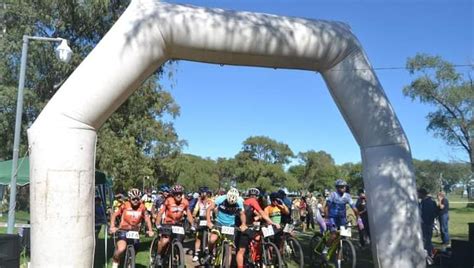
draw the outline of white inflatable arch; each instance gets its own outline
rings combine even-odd
[[[93,267],[94,241],[94,175],[96,132],[115,110],[160,66],[169,59],[179,59],[211,63],[309,70],[321,73],[334,99],[361,149],[364,182],[368,195],[368,207],[375,267],[424,267],[424,260],[414,174],[409,144],[401,126],[360,44],[347,25],[337,22],[304,19],[243,12],[235,12],[164,3],[157,0],[133,0],[122,16],[54,96],[28,131],[28,138],[31,148],[31,232],[32,250],[31,263],[33,267]]]

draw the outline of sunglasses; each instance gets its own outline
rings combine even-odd
[[[130,200],[135,201],[140,201],[140,199],[138,198],[133,198]]]
[[[174,193],[173,196],[181,196],[184,194],[181,192],[177,192],[179,193]]]

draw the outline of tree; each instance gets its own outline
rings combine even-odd
[[[364,185],[362,173],[362,164],[360,163],[344,163],[344,164],[337,166],[338,172],[339,173],[338,177],[344,178],[350,186],[352,194],[356,194],[358,189],[363,189]]]
[[[312,150],[305,152],[301,152],[297,155],[300,161],[304,166],[304,171],[302,177],[300,177],[300,182],[311,191],[318,189],[320,190],[331,187],[338,174],[338,171],[332,156],[324,151],[317,151]]]
[[[26,129],[36,118],[44,106],[56,92],[64,81],[88,54],[112,26],[128,5],[130,0],[61,1],[57,0],[48,0],[44,1],[12,1],[6,5],[6,9],[3,15],[6,31],[3,35],[0,44],[0,77],[1,81],[0,92],[0,127],[2,147],[0,151],[0,159],[10,158],[12,154],[13,132],[16,104],[16,93],[23,35],[67,38],[74,54],[70,64],[66,65],[54,59],[53,44],[46,42],[31,42],[29,46],[27,73],[25,87],[25,106],[23,117],[21,138],[22,142],[20,155],[26,154]],[[164,73],[164,69],[160,68],[112,115],[98,132],[96,167],[106,172],[114,178],[114,188],[121,191],[133,186],[140,187],[144,177],[158,178],[164,168],[157,168],[161,160],[175,157],[185,143],[179,139],[171,121],[179,114],[179,107],[170,94],[159,85],[158,81]]]
[[[452,64],[444,60],[438,56],[432,56],[425,54],[417,54],[416,56],[407,60],[407,67],[410,73],[417,76],[414,81],[403,89],[404,94],[413,100],[418,99],[420,102],[433,104],[436,108],[435,112],[430,112],[427,116],[428,123],[427,130],[433,132],[435,136],[443,139],[450,145],[461,148],[469,155],[471,169],[474,173],[474,141],[473,137],[474,133],[474,87],[471,73],[469,73],[467,78],[456,70]]]
[[[281,164],[288,164],[290,160],[294,155],[292,151],[287,144],[282,143],[265,136],[253,136],[246,139],[243,143],[243,147],[240,153],[244,158],[250,158],[256,161],[262,161],[267,163],[283,165]]]

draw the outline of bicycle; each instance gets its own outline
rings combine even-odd
[[[125,252],[124,263],[123,267],[130,268],[135,268],[135,257],[136,253],[135,246],[137,246],[139,242],[139,232],[137,231],[132,231],[120,229],[116,233],[113,240],[117,240],[115,236],[120,236],[124,234],[125,232],[126,242],[127,244]]]
[[[304,259],[303,250],[301,245],[297,239],[293,236],[294,226],[293,224],[286,224],[283,230],[282,237],[283,244],[282,247],[282,255],[284,263],[286,267],[295,267],[304,268]]]
[[[310,243],[310,247],[314,254],[311,254],[312,261],[316,267],[330,267],[329,261],[333,261],[337,268],[346,267],[356,268],[356,254],[355,249],[352,243],[349,239],[351,235],[351,226],[346,227],[341,225],[340,231],[339,229],[336,234],[336,239],[332,243],[328,250],[327,256],[324,256],[322,252],[331,234],[330,230],[326,230],[323,234],[317,233],[313,236]]]
[[[201,265],[205,265],[205,263],[204,258],[209,254],[208,247],[208,232],[207,221],[205,220],[199,220],[198,225],[196,232],[196,235],[200,235],[198,234],[201,233],[201,244],[200,246],[201,250],[198,257],[199,257],[199,262]]]
[[[185,264],[184,249],[181,242],[184,237],[185,233],[183,227],[179,225],[164,225],[157,229],[163,234],[170,236],[170,240],[166,247],[162,250],[162,263],[163,264],[159,265],[158,260],[158,253],[157,255],[158,246],[161,236],[159,235],[154,238],[150,247],[150,267],[161,267],[180,268],[184,268]]]
[[[257,226],[251,227],[255,232],[250,243],[250,250],[246,251],[246,258],[248,267],[264,267],[279,268],[283,268],[283,263],[279,248],[270,240],[274,238],[275,232],[272,225],[263,226],[255,225]]]
[[[215,258],[211,258],[211,252],[207,253],[203,259],[201,264],[207,267],[210,265],[214,267],[225,268],[230,268],[232,255],[232,250],[236,248],[234,243],[235,237],[235,231],[237,228],[229,226],[214,226],[210,232],[216,234],[218,237],[214,249],[216,251]]]

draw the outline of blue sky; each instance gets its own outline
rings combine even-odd
[[[333,101],[320,75],[313,72],[249,67],[222,66],[184,61],[180,61],[175,65],[174,86],[170,87],[170,81],[164,82],[181,108],[181,116],[175,120],[175,126],[180,137],[189,143],[184,152],[212,158],[232,157],[241,149],[243,141],[249,136],[264,135],[285,143],[296,153],[309,150],[324,150],[332,155],[337,164],[361,161],[359,147]],[[371,62],[374,67],[404,67],[407,59],[420,52],[438,55],[455,64],[472,64],[474,60],[474,6],[471,0],[446,0],[350,1],[335,0],[327,1],[222,0],[206,1],[183,1],[170,2],[220,8],[316,19],[335,20],[347,22],[361,42]],[[409,84],[412,79],[406,70],[377,70],[377,75],[394,108],[409,139],[414,158],[448,161],[457,160],[467,160],[467,154],[460,150],[454,150],[426,131],[426,115],[434,107],[414,102],[402,95],[403,86]],[[469,68],[459,68],[465,73]]]

